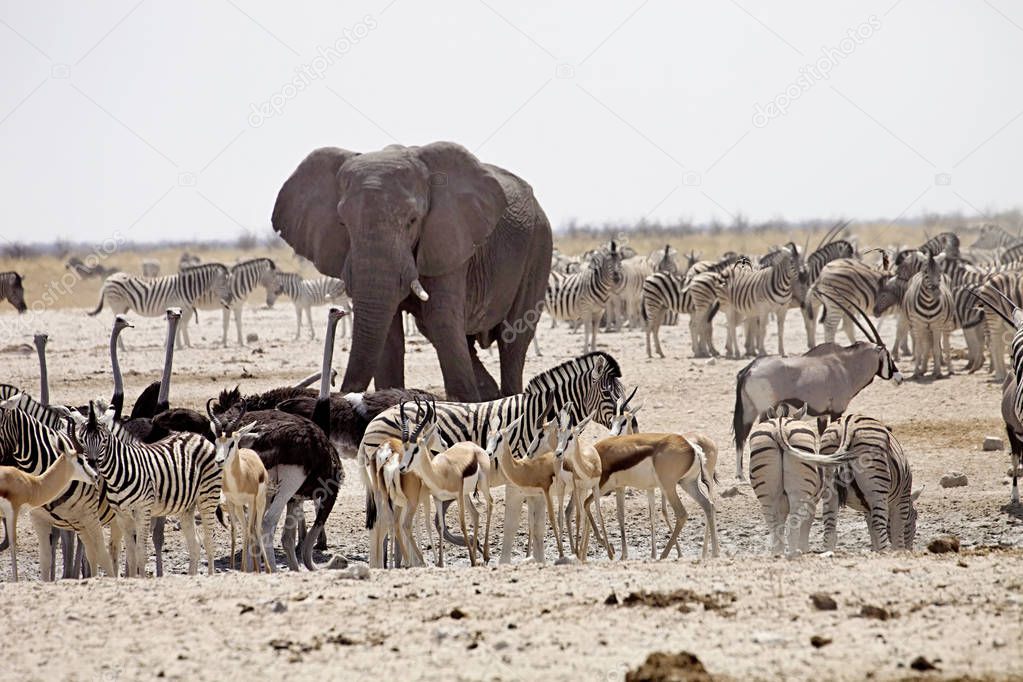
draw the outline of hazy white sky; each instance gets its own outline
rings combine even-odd
[[[232,237],[245,229],[265,231],[278,187],[309,150],[326,144],[367,151],[389,144],[454,140],[530,181],[552,222],[657,219],[722,220],[740,212],[752,220],[917,215],[924,211],[990,212],[1020,205],[1023,134],[1023,4],[1006,0],[811,2],[642,0],[618,3],[474,0],[429,3],[407,0],[295,3],[212,0],[97,2],[2,2],[0,6],[0,141],[3,217],[0,235],[7,240],[104,239],[117,232],[134,241],[174,238]]]

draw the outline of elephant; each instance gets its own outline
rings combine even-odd
[[[436,349],[448,400],[473,402],[521,393],[524,361],[543,303],[553,248],[551,227],[529,184],[506,170],[480,161],[463,146],[448,141],[414,147],[391,145],[379,151],[360,153],[334,147],[319,148],[310,153],[283,184],[272,213],[272,226],[297,253],[311,260],[320,272],[346,281],[354,312],[351,350],[341,392],[363,392],[374,379],[376,389],[404,387],[404,337],[401,311],[412,313],[420,330]],[[486,349],[496,342],[499,350],[501,378],[499,387],[478,359],[474,343]]]

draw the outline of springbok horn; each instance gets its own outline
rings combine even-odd
[[[410,287],[413,292],[420,300],[424,302],[429,300],[429,295],[424,288],[420,282],[418,278],[415,278],[411,283]]]
[[[401,439],[403,443],[407,443],[409,440],[409,432],[406,411],[406,405],[407,401],[401,401],[399,410],[401,426]]]
[[[247,411],[247,403],[241,400],[241,407],[238,415],[231,423],[229,427],[232,432],[240,426],[241,422]]]
[[[621,406],[623,410],[627,408],[632,399],[635,395],[638,390],[638,384],[632,391]]]
[[[423,406],[417,397],[415,401],[417,406],[417,418],[418,422],[411,436],[411,440],[414,441],[419,437],[429,421],[429,404],[427,403]]]

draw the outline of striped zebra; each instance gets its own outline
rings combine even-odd
[[[49,503],[30,512],[32,524],[39,541],[40,575],[47,581],[52,574],[51,527],[73,531],[79,534],[93,575],[101,568],[110,576],[116,576],[117,548],[120,542],[120,531],[112,527],[109,548],[104,541],[103,526],[111,525],[115,517],[104,487],[72,482],[65,492]],[[72,442],[64,432],[67,427],[67,420],[10,386],[2,385],[0,391],[3,401],[0,405],[0,463],[38,476],[56,462],[62,444],[70,449]]]
[[[846,414],[829,424],[821,436],[821,455],[832,455],[840,448],[851,456],[850,460],[834,469],[830,467],[825,468],[825,488],[823,510],[825,550],[833,551],[837,544],[837,515],[841,507],[846,505],[866,514],[873,551],[884,551],[890,548],[911,550],[915,536],[917,515],[914,504],[920,492],[912,493],[912,472],[901,446],[890,430],[881,421],[859,414]]]
[[[959,258],[960,254],[960,241],[958,236],[952,232],[943,232],[929,239],[917,249],[921,252],[935,256],[944,253],[951,258]]]
[[[645,279],[655,271],[645,257],[637,256],[622,260],[621,267],[622,280],[609,297],[606,306],[605,326],[608,331],[617,331],[621,329],[624,322],[628,322],[630,328],[636,329],[642,324],[642,293]]]
[[[978,296],[978,300],[991,309],[995,314],[985,314],[987,344],[994,371],[994,379],[999,382],[1004,381],[1007,375],[1005,361],[1006,352],[1004,336],[1007,330],[1016,333],[1016,327],[1008,322],[1014,319],[1014,308],[1023,308],[1023,272],[1000,272],[987,277],[975,290]]]
[[[976,240],[970,245],[970,249],[989,250],[1004,249],[1008,249],[1023,242],[1023,238],[1019,235],[1013,235],[1000,226],[995,224],[988,223],[983,225],[980,229]]]
[[[244,304],[251,292],[258,286],[263,286],[268,295],[275,286],[276,265],[270,258],[260,257],[240,262],[230,267],[228,274],[228,296],[229,306],[224,306],[218,299],[216,292],[211,289],[196,302],[196,309],[207,309],[220,307],[222,311],[222,345],[226,348],[230,319],[233,313],[237,334],[237,341],[239,346],[245,345],[241,321]]]
[[[844,258],[854,258],[856,254],[855,248],[848,240],[834,240],[822,245],[805,258],[804,262],[800,265],[796,279],[793,283],[793,294],[792,305],[798,305],[802,315],[807,338],[807,348],[811,349],[816,346],[816,323],[819,310],[819,302],[816,298],[809,295],[809,290],[818,280],[822,271],[827,264],[837,259]]]
[[[27,308],[24,295],[23,276],[16,272],[12,271],[0,272],[0,300],[7,300],[17,310],[19,314],[26,312]]]
[[[912,335],[915,366],[914,377],[919,378],[926,372],[929,354],[933,354],[934,367],[933,378],[940,378],[944,344],[944,355],[950,374],[953,373],[948,337],[954,328],[954,300],[950,289],[933,254],[929,252],[919,271],[910,278],[902,302],[903,313]]]
[[[809,288],[809,295],[819,302],[823,302],[821,320],[824,325],[825,343],[834,343],[838,325],[843,322],[845,333],[850,343],[855,342],[854,321],[836,306],[829,304],[827,298],[845,302],[850,309],[854,307],[864,311],[873,310],[878,292],[888,273],[853,258],[841,258],[833,261],[824,266],[816,283]]]
[[[743,319],[748,319],[746,346],[747,354],[766,355],[765,338],[768,315],[774,313],[777,320],[778,344],[778,355],[785,355],[783,334],[786,314],[792,297],[792,286],[797,274],[797,262],[793,244],[780,250],[778,256],[773,257],[770,265],[756,270],[737,267],[726,275],[719,296],[720,307],[727,314],[728,332],[726,352],[729,357],[740,358],[737,339],[737,327]],[[751,329],[753,338],[751,343]]]
[[[295,341],[301,338],[302,314],[304,310],[308,321],[310,339],[316,338],[311,309],[315,305],[335,304],[347,311],[351,309],[344,282],[339,279],[325,276],[313,279],[302,279],[300,274],[279,271],[274,271],[274,285],[267,290],[266,305],[272,307],[280,295],[284,294],[291,298],[295,308],[297,323]],[[346,319],[342,318],[339,331],[341,337],[346,335]]]
[[[152,517],[175,516],[179,519],[189,555],[189,573],[194,575],[198,570],[199,548],[196,540],[195,515],[199,513],[210,576],[214,571],[213,536],[215,511],[220,501],[221,467],[215,463],[215,446],[202,435],[191,433],[175,433],[151,445],[135,441],[126,433],[115,434],[97,418],[94,405],[90,403],[88,419],[81,431],[77,444],[101,477],[125,539],[130,575],[144,576],[147,557],[146,544]]]
[[[694,357],[707,357],[716,353],[712,341],[712,331],[708,315],[712,316],[719,286],[718,273],[708,272],[689,278],[666,272],[658,272],[645,279],[643,290],[643,309],[646,320],[646,340],[647,356],[651,357],[651,336],[658,356],[664,357],[659,338],[659,330],[669,314],[686,314],[690,316],[690,338]]]
[[[126,314],[130,309],[145,317],[165,316],[167,307],[181,307],[183,324],[179,324],[176,341],[177,347],[190,346],[187,321],[193,314],[197,302],[210,292],[220,305],[228,305],[230,297],[228,286],[229,273],[227,267],[218,263],[210,263],[182,269],[179,273],[151,279],[121,272],[113,274],[104,281],[97,308],[87,314],[94,317],[102,310],[105,304],[109,305],[115,315]],[[123,350],[123,341],[119,338],[118,342]]]
[[[621,265],[622,257],[616,243],[612,241],[608,250],[598,250],[591,254],[587,268],[582,272],[549,279],[544,302],[545,308],[554,319],[566,321],[582,320],[584,328],[583,353],[596,351],[597,328],[608,298],[623,280]]]
[[[522,393],[487,402],[475,403],[440,402],[436,404],[436,420],[439,435],[449,444],[466,441],[485,445],[492,434],[491,421],[494,417],[500,429],[515,424],[508,434],[512,456],[521,457],[526,455],[528,445],[539,435],[544,416],[550,411],[568,410],[574,420],[580,421],[593,413],[593,421],[608,427],[612,424],[618,400],[624,396],[620,367],[615,359],[605,352],[592,352],[560,364],[533,377]],[[366,466],[374,461],[377,449],[389,438],[401,438],[402,428],[398,405],[379,413],[368,426],[358,450],[358,460],[368,482]],[[524,494],[512,485],[506,488],[506,512],[502,563],[510,562],[511,546],[516,534]],[[373,498],[367,494],[367,526],[371,531],[371,566],[383,566],[381,526],[376,520],[377,511]],[[540,529],[534,549],[534,558],[542,561],[543,514],[544,504],[541,496],[538,502],[530,500],[530,513],[534,521],[539,512]],[[416,423],[420,420],[419,405],[405,404],[406,413],[410,422]]]
[[[1018,243],[1006,249],[1006,250],[999,255],[998,260],[998,264],[1012,268],[1018,268],[1023,266],[1023,243]]]
[[[750,432],[750,479],[752,488],[761,506],[768,527],[772,554],[781,554],[793,554],[809,552],[809,535],[823,487],[820,467],[789,455],[790,444],[810,452],[817,452],[819,443],[817,431],[812,423],[801,420],[807,411],[805,405],[796,412],[789,405],[783,404],[767,411],[762,420]]]

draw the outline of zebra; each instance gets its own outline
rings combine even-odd
[[[830,423],[821,436],[821,456],[833,455],[841,447],[852,459],[834,469],[827,466],[824,476],[823,516],[825,549],[832,552],[837,546],[836,524],[838,511],[845,505],[867,514],[868,525],[873,551],[884,551],[889,548],[911,550],[916,532],[917,513],[914,504],[923,489],[912,492],[912,472],[901,446],[889,428],[876,419],[860,414],[847,414]]]
[[[809,296],[809,290],[817,282],[824,267],[834,260],[842,258],[854,258],[856,254],[855,248],[848,240],[834,240],[821,246],[811,253],[799,267],[797,277],[792,286],[793,290],[792,304],[800,307],[806,333],[808,349],[812,349],[816,344],[816,321],[819,308],[819,302],[816,298]]]
[[[101,476],[126,542],[130,575],[144,576],[147,557],[146,540],[152,517],[175,516],[179,519],[189,554],[189,573],[194,575],[198,570],[199,548],[196,538],[195,514],[200,516],[209,574],[214,572],[213,536],[215,511],[220,497],[221,467],[215,463],[216,447],[203,436],[195,433],[175,433],[153,444],[145,444],[134,440],[127,432],[113,433],[120,427],[99,422],[94,404],[90,401],[88,418],[76,444]]]
[[[582,319],[584,324],[583,353],[596,350],[597,329],[608,298],[623,281],[622,267],[622,254],[613,240],[608,250],[599,250],[590,255],[588,267],[582,272],[549,279],[544,302],[545,308],[554,319],[567,321]]]
[[[622,261],[621,268],[622,280],[607,300],[605,322],[607,331],[619,331],[623,325],[623,318],[634,329],[640,326],[642,319],[642,293],[645,279],[655,271],[646,258],[635,256]]]
[[[133,309],[141,316],[150,317],[164,316],[168,307],[181,307],[182,318],[186,323],[179,325],[176,341],[176,347],[191,346],[187,330],[187,322],[192,316],[197,302],[209,291],[224,306],[229,305],[228,268],[218,262],[183,268],[179,273],[152,279],[144,278],[126,273],[116,273],[105,279],[96,309],[87,314],[95,317],[107,303],[115,314],[124,314]],[[123,350],[123,342],[119,337],[118,342]]]
[[[101,568],[110,576],[116,576],[117,548],[120,542],[120,531],[113,527],[114,513],[103,487],[73,482],[62,495],[45,505],[32,511],[31,520],[40,544],[40,575],[47,581],[52,574],[51,527],[79,533],[93,576]],[[71,424],[54,411],[29,398],[14,387],[3,385],[0,389],[0,451],[0,464],[11,466],[28,473],[39,475],[55,462],[63,446],[70,448],[73,444],[64,432]],[[104,543],[103,526],[111,526],[110,547]]]
[[[974,290],[979,302],[989,307],[994,314],[985,314],[986,335],[995,381],[1003,382],[1007,375],[1005,361],[1005,343],[1004,334],[1006,329],[1016,332],[1016,325],[1012,324],[1014,308],[1023,308],[1023,272],[999,272],[988,277]]]
[[[915,364],[914,377],[919,378],[926,372],[929,353],[933,353],[934,367],[934,378],[941,378],[942,350],[943,342],[949,373],[953,374],[948,337],[954,327],[954,300],[950,289],[933,254],[929,253],[920,270],[909,279],[902,305],[903,312],[912,334]]]
[[[958,236],[952,232],[944,232],[930,238],[922,245],[917,249],[921,252],[935,256],[944,253],[951,258],[959,258],[960,254],[960,241]]]
[[[1017,245],[1023,243],[1023,239],[1018,235],[1013,235],[998,225],[989,223],[983,225],[980,229],[977,238],[973,244],[971,244],[970,249],[992,250],[1001,249],[1008,249]]]
[[[268,295],[275,286],[276,265],[271,258],[260,257],[240,262],[230,267],[228,271],[228,290],[227,305],[222,304],[217,298],[216,292],[210,290],[196,302],[196,309],[204,309],[222,307],[222,345],[226,348],[230,319],[233,312],[239,347],[245,344],[241,321],[244,304],[250,293],[258,286],[263,286]]]
[[[658,356],[664,357],[659,338],[659,328],[666,322],[669,315],[689,314],[690,337],[694,357],[705,357],[716,353],[712,341],[712,332],[709,316],[713,315],[718,286],[718,274],[713,272],[706,272],[690,278],[667,272],[657,272],[646,278],[643,288],[642,308],[646,322],[646,340],[647,356],[651,357],[651,336]]]
[[[564,362],[533,377],[522,393],[487,402],[475,403],[439,402],[435,407],[439,436],[449,444],[466,441],[485,445],[492,434],[491,420],[496,417],[500,430],[514,424],[508,433],[509,445],[514,457],[526,456],[529,443],[539,436],[543,419],[548,413],[567,409],[574,420],[581,420],[593,413],[593,421],[611,427],[618,400],[624,396],[620,365],[611,355],[598,350]],[[358,461],[367,480],[366,466],[375,460],[376,451],[388,438],[401,438],[402,430],[399,406],[392,406],[370,421],[358,450]],[[524,495],[510,485],[506,490],[506,518],[501,563],[508,563],[517,529]],[[372,496],[367,494],[367,526],[371,531],[371,565],[382,566],[382,540],[377,515],[387,510],[377,510]],[[533,558],[543,561],[543,501],[541,497],[538,503],[531,499],[529,507],[533,530]],[[406,414],[410,421],[418,423],[423,406],[406,404]]]
[[[21,314],[27,311],[27,306],[24,295],[23,276],[14,271],[8,271],[4,272],[0,272],[0,300],[6,300]]]
[[[746,350],[748,354],[767,355],[764,341],[768,313],[774,313],[777,319],[778,343],[778,355],[785,355],[783,334],[784,330],[785,314],[792,298],[792,285],[797,273],[795,246],[791,243],[779,250],[779,255],[773,258],[770,265],[757,270],[734,269],[724,277],[724,284],[719,294],[720,307],[727,313],[728,333],[726,352],[729,357],[738,358],[737,326],[744,317],[752,323],[747,328]],[[751,328],[755,329],[751,343]]]
[[[274,285],[267,289],[266,305],[271,308],[282,293],[289,296],[294,303],[297,321],[295,340],[301,337],[302,314],[304,310],[308,321],[310,339],[316,338],[311,311],[312,306],[333,303],[347,311],[351,309],[344,282],[339,279],[325,276],[314,279],[302,279],[301,275],[277,270],[274,274]],[[342,318],[339,331],[342,338],[346,333],[346,321]]]
[[[825,343],[834,343],[839,322],[844,322],[844,329],[850,343],[855,341],[854,325],[853,319],[837,306],[828,304],[828,298],[847,302],[850,308],[854,307],[864,311],[873,310],[878,293],[888,274],[885,270],[881,270],[853,258],[840,258],[830,262],[823,267],[817,281],[809,288],[809,295],[823,303],[820,321],[824,323]]]
[[[790,455],[790,444],[815,453],[819,448],[818,434],[813,425],[802,420],[807,410],[805,403],[798,411],[783,403],[767,410],[761,420],[750,432],[750,483],[762,509],[769,531],[771,550],[774,554],[784,554],[787,544],[790,555],[809,551],[809,534],[814,519],[817,503],[823,491],[820,467]]]
[[[141,262],[142,277],[154,278],[160,275],[160,262],[154,259],[143,259]]]

